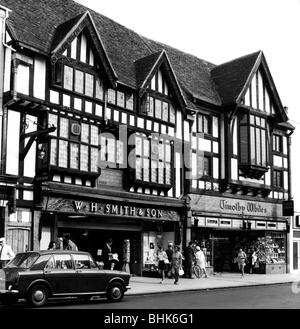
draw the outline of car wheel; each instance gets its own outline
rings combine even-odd
[[[124,289],[121,283],[113,283],[109,285],[107,292],[107,299],[111,302],[117,302],[121,301],[124,295]]]
[[[34,286],[30,289],[27,300],[32,306],[39,307],[45,305],[48,299],[49,293],[47,287],[41,284],[39,284]]]

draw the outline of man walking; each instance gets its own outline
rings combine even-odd
[[[193,243],[194,242],[190,241],[188,246],[184,249],[185,265],[185,277],[188,278],[193,278],[192,273],[192,267],[194,259],[194,256]]]
[[[12,249],[10,245],[6,244],[6,241],[4,237],[0,238],[0,268],[3,268],[11,259],[15,257],[15,254]]]

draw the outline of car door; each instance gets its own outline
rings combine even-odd
[[[73,264],[72,259],[70,254],[54,254],[49,260],[45,267],[44,272],[45,280],[48,281],[52,288],[53,294],[69,295],[71,294],[78,293],[77,277],[77,273],[75,271]]]
[[[76,271],[77,275],[78,288],[81,293],[94,293],[101,292],[105,291],[106,287],[106,276],[104,271],[99,269],[95,263],[92,259],[88,254],[78,254],[74,253],[73,256]]]

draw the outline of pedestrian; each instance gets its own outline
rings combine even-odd
[[[64,248],[64,241],[62,237],[57,237],[56,242],[56,249],[61,250],[65,249]]]
[[[192,273],[192,269],[194,258],[194,254],[193,243],[194,242],[190,241],[188,246],[184,249],[185,267],[185,277],[188,278],[193,279]]]
[[[158,244],[157,246],[158,248],[156,252],[156,259],[158,262],[158,269],[160,276],[161,274],[161,279],[160,283],[162,284],[165,278],[165,272],[167,268],[167,264],[169,263],[168,257],[166,252],[163,248],[162,245]]]
[[[182,269],[182,253],[181,255],[179,246],[176,245],[174,248],[174,251],[172,255],[172,261],[171,265],[172,265],[171,269],[172,273],[173,274],[175,279],[174,284],[179,284],[179,270]]]
[[[66,237],[65,235],[64,242],[64,249],[67,250],[71,250],[78,251],[78,247],[77,246],[71,239],[69,235],[67,235]]]
[[[195,256],[197,265],[200,267],[201,273],[201,278],[203,273],[204,274],[206,279],[208,276],[206,270],[206,262],[205,255],[200,246],[197,246]]]
[[[113,240],[112,238],[108,238],[103,248],[102,253],[102,260],[104,264],[104,269],[108,269],[110,270],[112,266],[112,250]]]
[[[48,246],[48,250],[52,250],[56,249],[56,245],[55,241],[50,241]]]
[[[244,275],[244,270],[246,263],[247,256],[245,252],[240,248],[237,256],[237,260],[239,269],[241,272],[241,277],[245,276]]]
[[[249,271],[251,275],[253,272],[253,270],[257,264],[256,264],[258,260],[258,256],[257,251],[258,250],[254,249],[252,255],[251,253],[250,267],[250,271]]]
[[[10,245],[6,244],[6,239],[3,237],[1,237],[0,240],[0,268],[3,268],[9,261],[15,257],[15,254],[12,249]]]
[[[167,264],[167,276],[170,277],[172,276],[171,269],[172,256],[174,251],[173,247],[173,243],[169,242],[168,244],[168,248],[167,248],[166,252],[169,262],[169,264]]]

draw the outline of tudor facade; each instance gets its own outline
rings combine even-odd
[[[71,234],[80,248],[88,250],[100,260],[102,244],[108,236],[113,237],[118,255],[123,253],[123,241],[129,238],[131,245],[130,266],[132,273],[139,275],[147,273],[155,267],[154,256],[157,243],[161,242],[165,247],[169,241],[185,245],[190,239],[197,239],[207,250],[208,263],[216,270],[232,270],[232,255],[241,244],[249,249],[266,242],[270,245],[268,257],[280,261],[275,271],[286,271],[288,221],[282,214],[282,200],[290,199],[289,163],[290,155],[289,142],[293,128],[289,123],[262,52],[247,57],[248,70],[240,72],[240,86],[235,85],[234,73],[241,66],[245,68],[243,58],[220,66],[211,66],[208,78],[214,81],[210,91],[197,90],[196,85],[188,87],[172,49],[153,46],[142,54],[136,54],[128,75],[134,76],[134,83],[129,83],[109,50],[109,37],[99,30],[98,18],[80,8],[70,19],[61,19],[49,36],[51,43],[47,51],[30,40],[22,40],[17,31],[16,19],[11,22],[9,16],[16,17],[20,13],[2,8],[3,18],[6,22],[5,41],[2,47],[1,60],[4,71],[3,94],[1,173],[6,185],[2,215],[3,232],[15,250],[47,248],[49,241],[65,234]],[[209,100],[212,94],[216,95],[214,102]]]

